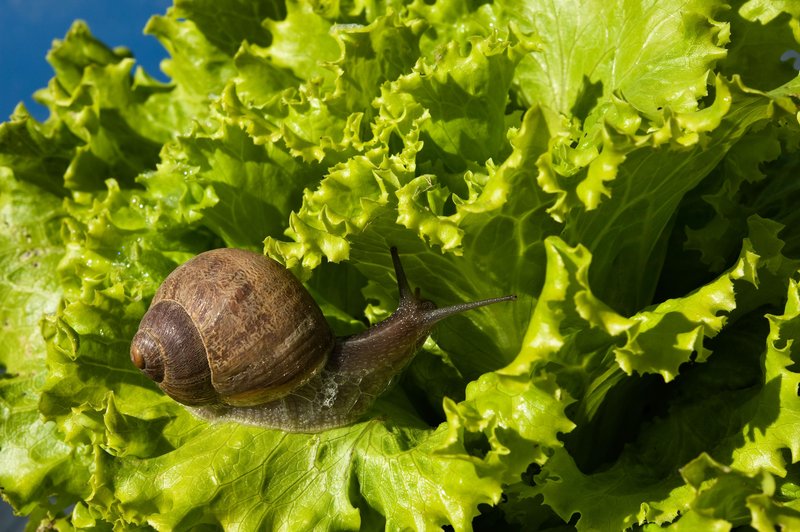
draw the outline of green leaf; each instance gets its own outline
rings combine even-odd
[[[426,157],[440,156],[448,167],[459,170],[472,161],[482,163],[491,158],[501,159],[508,151],[505,137],[507,96],[516,65],[528,43],[513,44],[508,40],[490,37],[486,39],[473,39],[469,53],[463,56],[457,44],[453,43],[442,51],[435,64],[421,64],[411,73],[386,86],[379,101],[382,109],[393,116],[421,107],[424,111],[415,113],[421,117],[422,139],[426,146],[430,142],[437,153]]]
[[[2,430],[3,448],[0,454],[0,480],[4,499],[9,502],[22,514],[33,514],[30,521],[54,519],[69,506],[89,495],[87,483],[93,468],[91,449],[83,446],[74,446],[64,442],[54,423],[41,420],[37,408],[35,391],[41,386],[41,374],[11,379],[7,378],[0,379],[0,405],[2,409],[0,420]]]
[[[800,8],[792,2],[785,0],[779,0],[774,2],[770,2],[763,0],[748,0],[740,7],[739,12],[742,17],[748,20],[757,21],[763,24],[768,24],[784,13],[789,14],[791,18],[788,25],[792,31],[796,41],[800,43]]]
[[[334,61],[337,57],[339,48],[334,37],[330,35],[331,22],[315,12],[313,3],[303,0],[291,0],[286,3],[286,17],[281,20],[265,20],[264,24],[272,36],[272,42],[269,48],[268,57],[274,65],[291,70],[295,75],[304,80],[329,79],[332,74],[325,63]]]
[[[548,105],[567,116],[582,89],[585,75],[592,82],[601,82],[605,98],[615,93],[620,94],[638,110],[648,116],[652,116],[665,106],[679,113],[697,109],[697,99],[705,95],[707,72],[724,56],[728,35],[726,26],[713,20],[714,13],[722,8],[722,4],[715,2],[641,2],[622,0],[611,2],[560,2],[557,6],[536,2],[521,2],[512,0],[495,4],[494,10],[502,24],[514,24],[523,32],[540,36],[540,50],[531,54],[522,61],[515,77],[520,97],[529,104]]]
[[[793,33],[797,27],[797,20],[786,25],[786,20],[778,16],[781,2],[738,1],[732,4],[732,9],[722,15],[722,19],[730,22],[733,38],[726,58],[721,62],[720,69],[728,75],[740,75],[748,86],[762,90],[769,90],[788,82],[797,75],[797,71],[784,55],[797,46]],[[763,12],[759,13],[757,7],[760,3],[771,13]],[[783,9],[792,9],[787,3]],[[800,10],[794,16],[800,15]]]
[[[204,131],[198,126],[189,136],[180,138],[164,150],[158,171],[141,176],[139,180],[155,195],[163,196],[164,200],[172,202],[179,193],[188,220],[194,221],[202,217],[202,223],[232,247],[258,248],[266,235],[280,235],[285,228],[287,215],[297,202],[304,188],[315,181],[318,167],[302,165],[278,146],[260,146],[245,132],[235,126],[223,125],[218,130]]]
[[[101,188],[104,179],[112,176],[128,184],[141,169],[155,166],[160,144],[169,138],[171,128],[178,126],[166,110],[164,94],[169,89],[141,73],[132,77],[133,61],[127,49],[111,50],[93,37],[84,23],[76,22],[70,29],[64,40],[56,42],[48,57],[57,74],[48,87],[38,92],[37,99],[49,107],[51,112],[81,142],[64,174],[64,184],[68,189],[85,190]]]
[[[208,41],[221,51],[232,57],[243,41],[258,45],[268,45],[272,37],[264,26],[265,19],[280,20],[286,15],[284,6],[278,3],[265,1],[253,2],[236,1],[228,2],[222,7],[219,2],[213,2],[206,0],[178,0],[170,14],[178,18],[184,18],[192,21]]]
[[[587,290],[589,255],[582,248],[570,249],[554,239],[548,242],[548,275],[525,341],[528,351],[514,371],[527,373],[530,367],[545,367],[577,402],[568,411],[578,427],[565,437],[565,451],[559,451],[545,463],[534,487],[521,491],[527,498],[541,493],[545,502],[567,521],[573,513],[580,513],[579,529],[615,529],[648,522],[668,523],[685,511],[688,496],[674,472],[695,453],[714,448],[720,454],[733,457],[747,449],[735,427],[750,434],[749,419],[763,427],[771,423],[762,418],[774,415],[773,385],[768,371],[758,397],[723,398],[737,387],[726,367],[720,374],[720,357],[730,356],[731,346],[725,344],[713,356],[703,340],[716,336],[727,322],[720,313],[743,315],[759,307],[765,297],[771,301],[791,283],[787,313],[795,313],[792,300],[796,285],[791,279],[799,264],[780,255],[782,243],[776,236],[780,226],[755,218],[751,222],[751,240],[745,241],[739,262],[723,276],[679,300],[672,300],[626,319],[614,314]],[[762,470],[784,476],[779,451],[759,455],[759,465],[751,469],[735,465],[753,475]],[[673,388],[684,391],[677,393],[658,380],[622,378],[620,368],[629,373],[634,359],[639,372],[659,373],[665,380],[677,379]],[[694,381],[684,368],[692,359],[697,372],[718,377],[721,391],[706,390],[702,381]],[[708,423],[700,436],[689,432],[709,411],[714,411],[719,421]],[[613,430],[637,437],[635,443],[624,451],[615,440]],[[642,408],[668,409],[670,416],[642,419]],[[629,358],[629,348],[652,333],[654,338],[641,344],[638,357]],[[777,426],[800,428],[789,408],[787,421]],[[796,394],[797,386],[793,377],[786,385],[787,393]],[[623,348],[614,347],[613,338],[626,336]],[[763,405],[767,412],[758,416],[756,405]],[[627,421],[618,420],[620,411],[626,411]],[[742,375],[752,375],[752,364],[748,370],[741,368]],[[741,280],[759,291],[746,290]],[[736,510],[747,512],[743,501]],[[790,436],[781,434],[779,441],[787,441]],[[667,403],[656,407],[659,397]],[[671,403],[685,393],[686,399]],[[618,492],[619,482],[627,486]],[[756,445],[763,452],[767,445]]]
[[[61,293],[61,289],[55,271],[65,249],[59,235],[61,219],[64,215],[59,199],[40,188],[17,180],[8,168],[0,168],[0,213],[3,232],[0,238],[0,262],[3,275],[0,285],[0,363],[10,373],[20,373],[27,376],[31,372],[39,373],[42,368],[44,345],[39,328],[39,322],[45,314],[55,312]]]

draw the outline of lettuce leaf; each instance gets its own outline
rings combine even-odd
[[[465,2],[461,0],[398,2],[262,2],[178,0],[165,14],[154,16],[144,30],[165,45],[167,84],[152,79],[124,49],[108,49],[79,21],[49,52],[55,78],[35,96],[51,110],[45,123],[34,121],[21,105],[0,128],[0,347],[0,484],[3,497],[32,522],[65,528],[429,530],[442,527],[607,530],[638,528],[792,530],[800,521],[800,422],[797,338],[800,333],[800,222],[797,218],[800,78],[780,56],[797,46],[797,14],[789,3],[653,2]],[[442,322],[395,386],[358,423],[312,435],[200,420],[162,393],[128,361],[130,341],[160,282],[178,265],[204,250],[223,246],[263,250],[302,279],[339,336],[356,332],[390,315],[398,300],[388,248],[398,246],[411,284],[440,306],[514,292],[517,302],[477,310]]]

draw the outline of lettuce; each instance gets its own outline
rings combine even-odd
[[[3,497],[36,528],[275,529],[412,529],[506,527],[533,529],[796,529],[800,524],[800,202],[800,78],[782,55],[800,41],[800,14],[791,2],[628,1],[362,2],[177,0],[164,16],[154,16],[145,29],[169,51],[164,84],[147,75],[125,49],[109,49],[78,21],[47,55],[56,75],[35,97],[50,110],[49,119],[37,123],[21,104],[0,128],[0,366],[0,482]],[[478,310],[441,323],[394,388],[359,423],[313,435],[201,421],[159,391],[129,363],[129,343],[160,281],[177,265],[205,249],[226,246],[264,251],[303,279],[338,335],[350,334],[386,317],[397,303],[388,248],[398,246],[412,284],[440,305],[516,292],[517,303]]]

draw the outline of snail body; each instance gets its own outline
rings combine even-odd
[[[515,299],[509,296],[441,308],[411,292],[395,249],[392,255],[400,293],[399,307],[389,318],[354,336],[336,338],[315,301],[289,271],[272,259],[253,252],[225,248],[199,254],[174,270],[160,286],[131,343],[131,361],[168,395],[206,419],[234,421],[295,432],[313,432],[356,422],[410,361],[438,321],[456,313],[497,302]]]

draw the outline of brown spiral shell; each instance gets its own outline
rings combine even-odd
[[[156,382],[167,395],[188,406],[221,403],[236,406],[250,406],[279,399],[310,380],[323,368],[334,345],[335,338],[319,307],[298,280],[279,263],[260,254],[236,249],[217,249],[197,255],[172,272],[158,290],[132,342],[131,358],[135,365]]]

